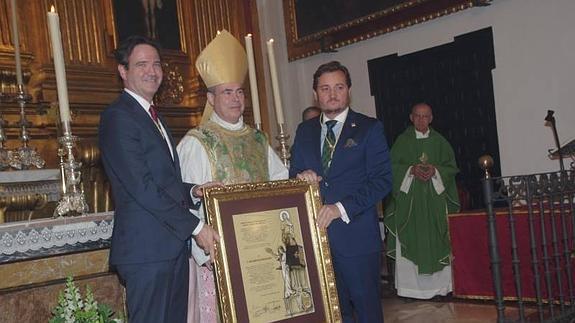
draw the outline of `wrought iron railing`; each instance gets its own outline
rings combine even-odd
[[[575,322],[575,288],[574,284],[575,262],[575,170],[537,174],[491,178],[487,170],[483,183],[484,199],[488,216],[489,248],[495,300],[499,322]],[[509,237],[498,236],[495,206],[503,206],[509,229]],[[514,299],[513,307],[517,307],[518,315],[506,315],[504,295]],[[511,249],[509,260],[503,258],[500,244],[501,239],[505,239]],[[527,211],[527,221],[518,222],[518,213]],[[508,271],[511,266],[513,283],[509,281],[509,275],[505,275],[504,270]],[[483,167],[489,166],[489,160],[480,160]],[[525,295],[526,288],[530,291],[529,295]],[[517,241],[528,241],[527,245]]]

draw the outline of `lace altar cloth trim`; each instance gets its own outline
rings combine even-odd
[[[0,232],[0,256],[7,255],[11,255],[18,252],[23,253],[43,249],[47,249],[69,245],[71,246],[76,244],[110,239],[113,231],[113,216],[105,217],[99,216],[91,222],[89,217],[85,217],[86,221],[81,221],[70,223],[59,223],[42,227],[24,228],[10,231]]]

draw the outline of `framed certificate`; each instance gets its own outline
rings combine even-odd
[[[221,318],[223,322],[337,322],[341,321],[334,274],[326,232],[318,228],[315,220],[321,204],[318,187],[299,180],[279,181],[231,185],[221,188],[210,188],[205,193],[205,199],[208,223],[219,233],[221,239],[216,248],[214,272],[216,279]]]

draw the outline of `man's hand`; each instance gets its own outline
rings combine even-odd
[[[412,175],[417,179],[423,180],[421,178],[421,173],[420,164],[416,164],[411,167],[411,172],[410,170],[411,175]]]
[[[320,209],[317,222],[320,229],[326,229],[330,224],[333,220],[341,217],[341,214],[339,209],[336,205],[332,204],[328,205],[325,205]]]
[[[204,265],[208,270],[213,271],[213,262],[210,258],[210,260],[204,263]]]
[[[319,183],[322,179],[322,177],[317,175],[313,170],[306,170],[302,172],[298,174],[297,174],[296,178],[299,179],[304,180],[310,184]]]
[[[222,182],[218,181],[212,181],[199,185],[195,185],[192,190],[192,193],[193,197],[198,198],[203,198],[204,193],[204,189],[212,187],[223,187],[224,185]]]
[[[430,164],[417,164],[412,166],[411,170],[411,174],[415,176],[418,179],[422,181],[429,181],[436,171],[434,166]]]
[[[205,253],[210,255],[210,263],[214,262],[215,244],[220,241],[220,237],[215,230],[205,223],[204,225],[198,234],[194,237],[199,247],[203,249]]]
[[[422,179],[425,181],[429,181],[435,174],[436,170],[434,166],[430,164],[427,164],[425,167],[424,171],[422,174]]]

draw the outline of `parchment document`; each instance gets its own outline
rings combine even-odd
[[[271,210],[253,213],[239,214],[233,216],[234,229],[236,233],[238,253],[240,261],[240,266],[250,322],[272,322],[306,314],[314,311],[313,301],[309,281],[309,276],[303,247],[302,232],[296,207],[291,208]]]

